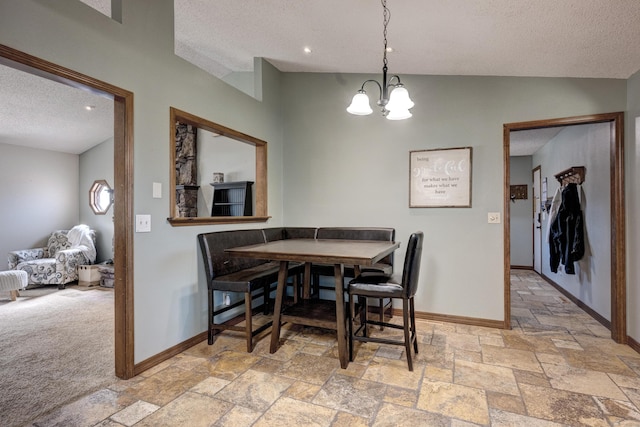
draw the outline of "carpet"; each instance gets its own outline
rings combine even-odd
[[[69,288],[53,292],[41,291],[21,291],[21,295],[16,302],[0,301],[0,426],[7,427],[21,426],[57,407],[115,382],[114,355],[114,303],[113,290],[101,288],[86,290]]]

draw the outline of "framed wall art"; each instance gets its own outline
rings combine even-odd
[[[444,207],[471,207],[472,167],[472,147],[410,151],[409,208]]]

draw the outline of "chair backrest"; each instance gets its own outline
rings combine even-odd
[[[224,250],[228,248],[237,247],[255,244],[265,243],[264,235],[261,229],[253,230],[240,230],[217,232],[199,234],[198,238],[206,272],[208,286],[211,286],[211,281],[217,277],[233,273],[265,263],[268,261],[247,258],[232,257]]]
[[[411,234],[407,247],[403,271],[402,284],[405,292],[405,296],[410,297],[414,296],[417,290],[418,281],[420,269],[422,249],[424,236],[423,232],[419,231]]]
[[[373,227],[374,228],[359,227],[325,227],[317,229],[317,239],[336,239],[359,240],[395,241],[395,228]],[[393,268],[393,252],[391,254],[380,260],[379,262],[391,265]]]

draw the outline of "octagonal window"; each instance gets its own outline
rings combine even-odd
[[[113,203],[113,191],[106,180],[96,180],[92,185],[89,192],[89,204],[94,214],[103,215],[106,213]]]

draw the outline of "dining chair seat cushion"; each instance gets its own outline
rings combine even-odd
[[[402,298],[404,290],[404,288],[401,284],[402,275],[396,274],[390,276],[372,272],[365,272],[349,282],[349,291],[365,297],[386,298]]]

